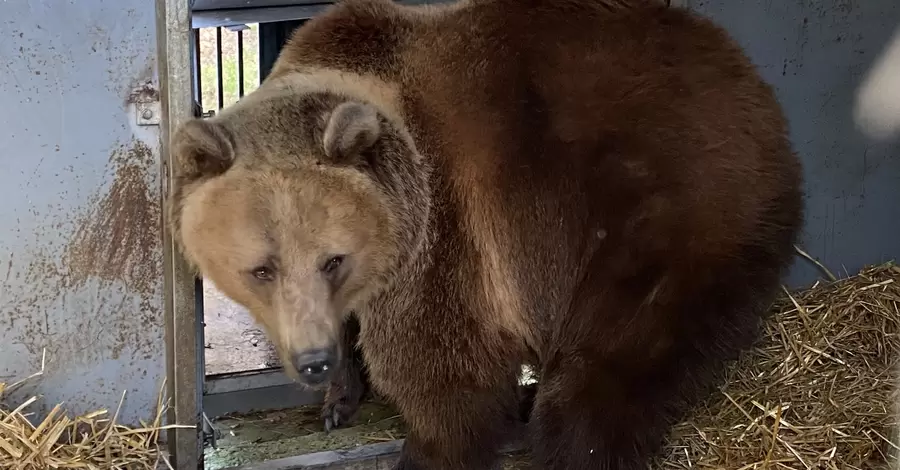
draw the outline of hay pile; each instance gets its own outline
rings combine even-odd
[[[894,467],[897,448],[898,360],[900,356],[900,268],[892,263],[866,269],[856,276],[826,284],[818,284],[805,291],[785,294],[774,306],[775,316],[766,324],[766,334],[756,349],[744,355],[729,374],[728,385],[693,414],[694,418],[676,427],[668,446],[668,455],[658,467],[662,469],[865,469]]]
[[[0,383],[0,469],[20,470],[71,469],[102,470],[112,469],[133,470],[155,470],[161,465],[170,467],[157,443],[160,432],[174,426],[162,426],[161,421],[165,408],[161,389],[156,415],[152,423],[141,423],[142,428],[134,429],[115,423],[125,397],[124,393],[116,411],[111,419],[107,418],[108,410],[99,410],[83,416],[70,417],[65,414],[61,404],[57,404],[36,427],[30,420],[28,410],[40,397],[32,397],[12,409],[3,406],[5,396],[14,389],[43,374],[43,370],[15,384]]]

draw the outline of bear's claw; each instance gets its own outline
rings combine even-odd
[[[357,417],[362,402],[368,391],[368,385],[360,367],[349,367],[340,377],[331,384],[327,392],[320,417],[324,420],[324,428],[326,433],[352,423]]]
[[[324,427],[326,434],[355,420],[359,406],[358,402],[355,406],[350,406],[340,403],[328,403],[323,407],[322,416],[324,420]]]

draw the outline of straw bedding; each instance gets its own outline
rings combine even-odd
[[[668,443],[665,457],[654,467],[661,469],[836,469],[845,470],[887,468],[900,448],[897,443],[898,361],[900,357],[900,268],[891,263],[865,269],[855,276],[833,282],[818,284],[806,291],[787,293],[773,306],[774,315],[766,325],[766,333],[755,349],[744,355],[730,371],[727,385],[692,414],[694,418],[676,427]],[[162,398],[154,422],[135,430],[115,423],[115,415],[108,420],[105,410],[74,418],[67,417],[58,404],[37,427],[27,420],[26,409],[39,399],[35,397],[11,409],[0,406],[0,468],[23,470],[49,469],[155,469],[164,459],[157,445],[164,408]],[[0,385],[0,405],[5,392],[21,384]]]
[[[756,349],[744,355],[731,369],[726,386],[693,414],[693,419],[676,427],[668,446],[668,454],[658,469],[855,469],[896,468],[894,457],[897,446],[898,361],[900,349],[900,266],[886,264],[865,269],[858,275],[827,284],[820,283],[805,291],[786,293],[773,307],[775,316],[766,324],[766,333]]]
[[[72,417],[65,414],[62,404],[57,404],[36,427],[29,419],[28,408],[38,401],[40,397],[33,397],[12,408],[6,408],[4,399],[12,390],[41,375],[43,371],[43,364],[42,371],[14,384],[0,383],[0,469],[19,470],[72,469],[99,470],[115,469],[128,470],[154,470],[158,468],[171,468],[157,443],[160,432],[172,426],[162,426],[161,422],[165,409],[161,391],[156,414],[152,423],[142,423],[140,428],[131,428],[116,423],[119,409],[125,397],[124,393],[115,414],[110,418],[107,410],[99,410],[82,416]]]

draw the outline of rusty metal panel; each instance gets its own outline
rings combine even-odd
[[[862,265],[890,260],[900,256],[900,238],[896,234],[900,225],[900,139],[877,141],[865,136],[853,121],[853,108],[858,89],[872,66],[890,45],[893,34],[900,26],[900,3],[896,0],[784,0],[780,1],[762,0],[679,0],[684,4],[725,27],[748,52],[766,79],[773,84],[790,121],[792,140],[805,165],[807,219],[802,248],[839,276],[846,271],[854,274]],[[793,285],[807,284],[820,276],[812,264],[798,261],[788,280]]]
[[[161,222],[159,110],[154,3],[137,0],[0,1],[0,70],[0,125],[5,131],[0,143],[0,227],[0,380],[20,378],[39,370],[43,350],[47,359],[45,374],[19,393],[43,395],[44,411],[61,401],[72,414],[116,407],[124,391],[128,393],[118,419],[132,425],[153,415],[165,371]]]

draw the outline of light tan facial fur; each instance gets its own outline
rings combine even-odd
[[[398,219],[391,193],[373,177],[374,167],[385,162],[414,164],[422,159],[405,144],[409,138],[388,124],[388,118],[373,105],[324,93],[280,93],[270,87],[210,120],[194,120],[184,125],[173,138],[173,151],[181,187],[174,198],[169,217],[185,256],[226,295],[246,307],[262,326],[276,346],[284,364],[305,351],[333,348],[340,338],[342,320],[349,311],[359,308],[389,282],[394,271],[404,260],[402,247],[416,242]],[[285,367],[291,376],[297,373],[292,367]]]

